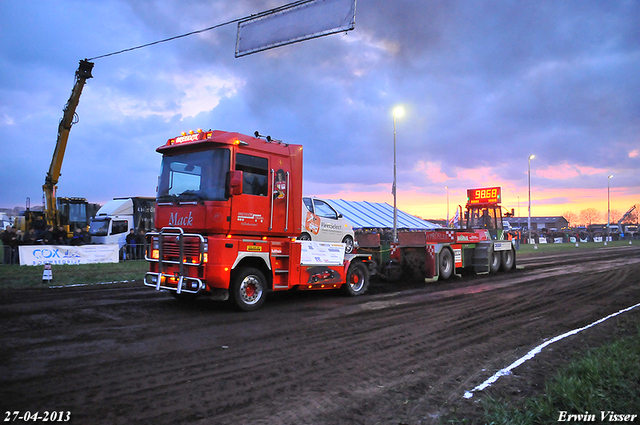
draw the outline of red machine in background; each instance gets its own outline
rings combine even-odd
[[[468,189],[464,228],[458,229],[446,228],[420,231],[398,232],[398,243],[385,242],[379,233],[358,234],[356,238],[361,253],[365,252],[371,255],[376,271],[388,280],[394,281],[403,277],[420,277],[444,280],[467,269],[476,273],[495,273],[501,270],[508,271],[516,268],[516,251],[512,242],[505,239],[501,209],[501,188],[497,187]]]

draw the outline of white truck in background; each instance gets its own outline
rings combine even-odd
[[[95,217],[91,218],[90,225],[91,242],[99,244],[118,244],[121,249],[126,243],[126,238],[132,228],[137,235],[141,230],[145,233],[154,229],[154,216],[156,199],[153,197],[127,197],[125,198],[116,198],[104,204],[97,212]]]

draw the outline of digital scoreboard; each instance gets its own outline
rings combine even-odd
[[[499,204],[501,201],[501,187],[488,187],[490,188],[468,189],[467,192],[467,206],[474,205]]]

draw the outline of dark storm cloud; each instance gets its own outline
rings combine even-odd
[[[428,192],[445,186],[474,184],[468,170],[481,169],[519,187],[526,185],[527,156],[536,153],[537,183],[552,188],[586,188],[602,185],[602,175],[615,168],[620,186],[636,186],[640,155],[631,153],[640,148],[640,76],[640,2],[546,1],[530,2],[404,1],[360,0],[357,5],[356,30],[234,59],[235,25],[120,55],[98,60],[79,106],[80,123],[73,128],[61,180],[66,196],[81,192],[86,198],[153,194],[159,159],[154,148],[181,131],[201,127],[264,134],[304,145],[306,186],[364,191],[391,185],[394,105],[403,104],[407,114],[397,121],[399,178],[404,186]],[[78,60],[189,32],[279,6],[281,1],[249,1],[137,2],[133,1],[1,3],[1,15],[15,17],[0,26],[0,125],[3,152],[29,131],[41,135],[28,153],[19,153],[16,163],[27,163],[28,177],[18,178],[12,190],[2,189],[0,198],[10,206],[28,196],[36,198],[53,151],[57,122],[70,91]],[[19,176],[25,170],[18,165],[8,165],[2,175]],[[81,178],[86,163],[94,164],[92,176]],[[552,170],[573,167],[561,180]],[[122,183],[105,185],[126,175]]]

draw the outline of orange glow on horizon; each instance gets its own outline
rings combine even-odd
[[[533,217],[543,217],[562,216],[566,212],[571,212],[578,216],[582,210],[593,208],[602,214],[606,223],[607,203],[607,188],[591,189],[542,189],[532,186],[532,200],[531,213]],[[408,213],[424,219],[445,219],[447,215],[446,190],[443,186],[441,193],[426,193],[415,190],[398,190],[397,195],[398,208]],[[382,202],[393,206],[393,197],[390,186],[374,192],[368,192],[352,190],[345,190],[334,193],[315,194],[314,196],[330,199],[342,199],[350,201],[364,201],[377,203]],[[528,217],[528,192],[527,188],[517,190],[511,185],[495,182],[495,186],[502,186],[502,206],[510,211],[513,207],[516,216]],[[633,205],[640,205],[640,190],[636,189],[634,194],[627,188],[615,188],[611,187],[611,210],[623,214]],[[453,217],[459,204],[464,207],[466,201],[466,188],[458,189],[449,186],[449,218]]]

